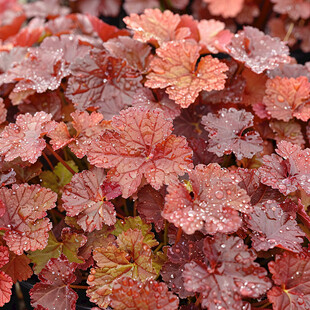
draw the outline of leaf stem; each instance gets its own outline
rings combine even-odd
[[[179,227],[177,233],[175,243],[176,244],[180,241],[182,234],[182,229],[183,228]]]
[[[169,223],[166,219],[165,221],[164,236],[164,245],[167,245],[168,243],[168,233]]]
[[[137,216],[137,200],[135,201],[134,202],[133,215],[134,217]]]
[[[77,174],[76,173],[60,156],[56,153],[48,143],[46,143],[46,147],[53,155],[58,161],[62,163],[67,170],[73,175]]]
[[[164,245],[164,244],[162,241],[156,248],[153,252],[154,254],[160,250]]]
[[[54,171],[54,168],[51,162],[43,150],[42,154],[45,159],[46,160],[48,164],[52,171],[53,169]]]
[[[70,284],[70,286],[69,284],[70,288],[77,289],[88,289],[89,287],[90,286],[86,286],[78,285]]]
[[[295,23],[291,22],[288,29],[286,34],[283,40],[285,42],[287,42],[289,40],[290,36],[291,35],[294,28],[294,24]]]

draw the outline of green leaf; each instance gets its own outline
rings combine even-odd
[[[158,245],[158,241],[154,238],[154,234],[150,231],[152,229],[152,225],[145,222],[138,216],[134,217],[127,217],[124,222],[124,220],[119,220],[116,222],[114,231],[111,233],[118,237],[121,233],[128,231],[130,229],[136,229],[140,230],[144,238],[143,239],[143,243],[145,243],[152,248],[153,247],[157,245]]]
[[[70,262],[83,263],[85,262],[81,257],[77,255],[79,248],[85,244],[87,239],[84,235],[80,235],[76,233],[71,232],[70,228],[67,227],[62,230],[61,236],[62,242],[57,241],[54,235],[50,230],[49,234],[48,245],[42,250],[37,250],[29,253],[28,256],[34,265],[33,271],[34,269],[35,274],[39,274],[44,267],[51,258],[59,258],[62,252],[67,257]]]
[[[60,193],[61,189],[70,182],[73,175],[72,174],[63,164],[59,162],[55,167],[53,171],[43,171],[40,175],[40,177],[42,181],[41,185],[52,190],[57,193]],[[79,171],[77,166],[74,161],[70,160],[65,162],[76,172]]]

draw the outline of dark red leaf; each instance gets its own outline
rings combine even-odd
[[[239,237],[230,237],[223,234],[219,234],[214,237],[205,237],[204,244],[205,264],[193,261],[185,265],[185,269],[183,273],[184,283],[185,288],[190,291],[200,293],[202,297],[202,308],[207,307],[211,310],[215,310],[219,307],[230,309],[240,310],[242,305],[241,297],[248,297],[257,298],[264,294],[271,286],[270,280],[266,276],[268,272],[253,261],[256,259],[255,253],[248,248]]]
[[[276,285],[267,294],[269,299],[273,304],[273,310],[289,310],[296,309],[305,310],[310,308],[310,259],[309,255],[303,254],[297,254],[286,252],[281,255],[277,255],[275,261],[269,262],[268,267],[273,276],[271,277]]]

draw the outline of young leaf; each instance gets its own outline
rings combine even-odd
[[[108,173],[108,178],[112,181],[119,184],[124,198],[127,198],[137,191],[143,176],[155,189],[159,189],[163,184],[168,184],[177,180],[178,175],[184,175],[185,171],[193,166],[190,158],[193,153],[188,146],[185,138],[171,135],[172,127],[172,121],[166,117],[163,111],[158,109],[151,111],[145,108],[130,108],[121,112],[119,116],[115,116],[112,120],[112,131],[106,131],[96,140],[92,143],[92,147],[89,151],[87,156],[90,163],[98,167],[107,168],[111,168]]]
[[[186,108],[195,101],[201,91],[221,90],[224,88],[226,75],[223,73],[229,69],[224,63],[215,58],[213,58],[209,55],[201,58],[197,66],[197,61],[200,55],[199,52],[201,48],[198,44],[192,41],[174,41],[166,43],[156,50],[156,55],[150,65],[152,72],[147,75],[147,79],[145,86],[152,88],[165,88],[169,98],[176,101],[182,108]]]
[[[204,2],[209,4],[208,7],[209,10],[212,15],[219,15],[223,17],[224,18],[236,17],[238,13],[240,13],[243,7],[245,1],[243,0],[203,0]]]
[[[128,217],[124,220],[118,220],[115,225],[115,229],[112,232],[112,234],[118,237],[121,233],[128,231],[130,229],[138,229],[142,234],[144,238],[143,237],[143,242],[147,244],[151,248],[157,245],[158,245],[158,241],[156,240],[153,232],[151,232],[152,226],[152,225],[146,223],[138,216],[134,216],[136,217]]]
[[[39,275],[40,282],[34,285],[30,291],[31,301],[31,305],[34,307],[41,306],[50,310],[58,308],[59,309],[67,309],[74,310],[78,296],[76,292],[68,286],[75,281],[76,277],[74,274],[77,264],[75,263],[69,263],[68,259],[62,254],[58,259],[54,258],[50,259],[45,268],[43,268]]]
[[[69,216],[77,216],[77,222],[85,231],[90,232],[95,229],[100,230],[103,226],[103,224],[112,225],[116,223],[116,212],[113,205],[109,200],[113,199],[121,194],[120,187],[116,184],[111,183],[106,180],[105,169],[95,168],[91,170],[86,170],[73,176],[70,183],[64,188],[64,192],[62,196],[63,206]]]
[[[182,40],[190,35],[190,31],[188,27],[183,27],[178,29],[178,25],[181,20],[180,16],[177,14],[173,14],[171,11],[167,10],[163,12],[156,8],[157,9],[146,9],[142,15],[130,14],[130,16],[123,19],[127,26],[127,28],[134,30],[134,39],[144,42],[148,42],[156,46],[161,46],[164,42]]]
[[[192,234],[198,230],[211,234],[215,234],[216,232],[229,233],[237,231],[240,226],[242,221],[237,211],[244,213],[250,213],[253,208],[249,205],[250,199],[245,190],[241,189],[237,184],[238,178],[216,164],[212,163],[207,166],[203,165],[197,165],[193,171],[189,172],[190,181],[182,183],[175,183],[168,186],[168,193],[165,198],[166,201],[162,215],[166,219],[178,227],[181,227],[186,234]]]
[[[140,281],[134,280],[129,277],[123,277],[118,280],[113,284],[113,288],[111,296],[111,305],[114,309],[123,310],[178,310],[179,301],[177,297],[169,291],[165,283],[160,283],[156,281],[152,280],[147,280],[143,283]]]
[[[253,126],[253,116],[251,113],[244,110],[237,110],[233,108],[227,109],[223,109],[219,111],[217,115],[210,113],[206,116],[202,116],[202,123],[209,132],[208,150],[214,153],[219,157],[225,154],[230,154],[232,151],[236,156],[239,161],[244,157],[251,158],[257,153],[262,151],[263,149],[262,145],[263,141],[257,132],[253,131],[247,131],[244,133],[247,129]]]
[[[34,265],[33,269],[36,274],[39,274],[46,265],[48,261],[52,258],[59,258],[63,252],[64,256],[65,255],[70,262],[74,262],[80,264],[84,262],[83,258],[78,254],[78,249],[83,246],[84,246],[87,240],[86,236],[72,232],[69,227],[64,227],[61,233],[61,243],[57,240],[52,232],[49,233],[49,237],[47,246],[44,249],[40,250],[33,251],[28,254],[28,257]]]
[[[257,298],[264,294],[271,286],[270,280],[267,277],[267,271],[254,262],[256,258],[254,252],[250,251],[239,237],[232,237],[222,234],[218,234],[214,237],[205,237],[204,242],[205,264],[198,263],[194,260],[186,264],[183,274],[185,288],[190,291],[200,293],[202,298],[202,308],[207,307],[211,310],[215,310],[220,306],[228,309],[237,310],[241,309],[242,303],[241,297],[248,297]]]
[[[310,280],[310,258],[308,254],[296,254],[288,252],[285,252],[281,255],[276,255],[276,259],[268,264],[269,269],[272,274],[272,278],[276,285],[267,294],[268,298],[273,304],[273,310],[308,309],[310,306],[310,292],[309,288]]]
[[[72,176],[72,174],[60,161],[55,167],[53,171],[47,170],[48,171],[43,171],[40,175],[40,179],[42,180],[41,185],[41,186],[52,189],[53,191],[57,193],[61,193],[63,189],[64,186],[68,184],[71,180]],[[78,168],[74,161],[70,160],[65,162],[76,172],[78,172]]]
[[[149,246],[143,242],[144,237],[141,231],[137,229],[129,229],[118,236],[116,243],[112,243],[105,248],[96,248],[93,255],[98,267],[91,270],[91,273],[88,277],[88,283],[90,286],[87,293],[91,301],[95,303],[102,308],[106,308],[111,301],[110,296],[114,282],[121,277],[126,276],[143,282],[148,279],[153,279],[158,275],[153,265],[153,255]]]

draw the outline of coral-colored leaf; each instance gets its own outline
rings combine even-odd
[[[270,116],[279,120],[288,121],[294,117],[306,121],[310,118],[310,83],[306,77],[301,76],[295,79],[293,78],[280,77],[276,77],[267,81],[266,86],[266,94],[263,99],[263,103],[265,104],[267,112]]]
[[[147,79],[145,86],[152,88],[167,88],[166,91],[169,95],[169,98],[176,101],[181,107],[185,108],[195,101],[198,96],[200,91],[204,90],[208,91],[215,90],[220,90],[224,88],[226,75],[223,73],[229,69],[225,64],[214,58],[209,55],[201,58],[197,66],[197,61],[199,57],[200,46],[192,41],[186,41],[175,41],[166,43],[156,50],[157,57],[153,59],[150,65],[152,72],[147,75]]]
[[[268,266],[270,271],[273,275],[272,278],[276,285],[267,294],[269,299],[273,304],[273,310],[287,310],[296,309],[305,310],[310,308],[310,292],[309,288],[310,280],[310,259],[309,255],[301,254],[297,254],[286,252],[281,255],[277,255],[275,261],[269,262]]]
[[[280,155],[272,154],[263,156],[264,165],[258,169],[261,177],[261,182],[275,189],[279,189],[280,192],[286,195],[297,190],[299,188],[303,188],[309,195],[310,191],[310,162],[309,164],[310,149],[302,150],[300,146],[286,141],[281,141],[278,145],[276,152]]]
[[[176,40],[182,40],[190,35],[190,30],[186,27],[178,28],[178,24],[180,23],[181,19],[179,15],[167,10],[163,12],[156,8],[157,9],[146,9],[142,15],[130,14],[130,16],[123,19],[126,24],[128,28],[134,30],[134,39],[144,42],[148,42],[157,46],[161,45],[165,42]]]
[[[95,16],[86,14],[88,15],[86,15],[93,28],[93,30],[96,32],[103,42],[105,42],[112,38],[114,38],[120,36],[125,36],[129,35],[129,32],[125,29],[120,29],[114,26],[108,24],[104,22]]]
[[[46,211],[55,207],[55,203],[57,199],[57,194],[49,190],[36,185],[21,184],[21,185],[13,184],[12,189],[4,188],[0,188],[0,197],[6,208],[6,212],[2,218],[0,218],[0,229],[5,230],[4,238],[10,250],[19,255],[21,255],[23,251],[42,249],[47,245],[48,233],[52,226],[48,219],[43,217],[46,215]]]
[[[125,107],[131,104],[133,96],[138,89],[142,87],[141,83],[142,77],[139,72],[131,68],[126,61],[121,59],[110,56],[105,50],[93,49],[85,57],[76,59],[71,66],[72,75],[69,79],[66,95],[75,105],[80,110],[84,110],[91,107],[99,108],[99,112],[103,114],[106,119],[110,118]]]
[[[0,133],[0,154],[5,156],[5,161],[10,161],[18,157],[19,157],[24,161],[28,161],[31,163],[35,163],[42,152],[46,145],[46,141],[40,137],[52,130],[56,125],[55,121],[51,121],[52,115],[44,112],[38,112],[33,116],[28,113],[17,117],[15,124],[11,123]]]
[[[78,296],[77,293],[72,290],[69,285],[76,280],[76,276],[73,274],[78,264],[74,263],[70,263],[64,255],[61,255],[58,259],[54,258],[50,259],[45,268],[44,267],[39,275],[40,283],[35,284],[33,288],[30,290],[31,304],[34,307],[39,306],[47,308],[48,310],[57,309],[69,309],[74,310]]]
[[[283,14],[288,14],[289,17],[296,21],[300,18],[307,20],[310,16],[310,3],[306,0],[272,0],[270,1],[276,5],[273,6],[273,10],[278,13]]]
[[[2,307],[5,303],[9,302],[11,297],[12,291],[11,291],[13,284],[11,277],[4,273],[5,272],[0,271],[0,307]]]
[[[106,131],[97,139],[92,143],[92,147],[89,151],[87,156],[91,164],[104,168],[111,168],[108,173],[109,178],[120,185],[124,198],[127,198],[135,192],[140,184],[143,176],[155,189],[159,189],[163,184],[168,184],[177,180],[177,175],[183,175],[187,169],[193,167],[190,159],[192,152],[187,145],[185,137],[178,137],[171,135],[172,127],[172,121],[167,119],[163,111],[158,109],[151,111],[145,108],[130,108],[121,112],[120,115],[112,119],[112,125],[113,131]]]
[[[77,216],[77,223],[86,231],[90,232],[95,229],[100,230],[103,226],[103,224],[112,225],[116,223],[116,212],[113,205],[109,200],[113,199],[121,194],[120,187],[116,184],[111,183],[106,180],[104,169],[96,168],[90,170],[86,170],[73,176],[70,183],[65,188],[62,196],[63,206],[69,216]]]
[[[1,124],[6,121],[7,111],[3,102],[3,100],[4,99],[0,98],[0,124]]]
[[[226,47],[230,42],[233,35],[229,30],[225,30],[225,23],[212,19],[208,20],[203,20],[199,21],[197,27],[199,31],[200,39],[199,43],[211,53],[216,53],[226,51]],[[231,7],[230,10],[231,12]]]
[[[205,238],[204,245],[205,263],[203,264],[193,261],[185,265],[185,269],[183,273],[184,285],[187,290],[201,293],[202,299],[202,308],[207,307],[211,310],[216,309],[220,306],[227,309],[236,310],[241,309],[242,303],[241,297],[248,297],[257,298],[265,293],[271,286],[270,280],[266,276],[268,272],[253,261],[256,259],[254,252],[250,251],[239,237],[230,237],[223,234],[219,234],[212,238],[210,237]]]
[[[109,122],[105,121],[102,114],[95,112],[88,114],[85,110],[84,112],[76,111],[71,114],[72,120],[72,125],[76,132],[72,137],[67,127],[63,122],[59,123],[55,129],[48,134],[51,139],[50,143],[53,147],[54,151],[65,146],[65,145],[69,145],[70,148],[75,154],[79,159],[85,156],[89,147],[90,147],[92,140],[101,134],[105,129],[110,128]]]
[[[204,2],[209,4],[208,8],[212,15],[221,15],[223,18],[236,17],[237,14],[241,12],[242,8],[243,8],[244,0],[203,0]]]
[[[253,131],[248,131],[247,129],[253,126],[253,116],[251,113],[244,110],[236,110],[234,107],[229,109],[223,109],[219,111],[217,115],[210,113],[206,116],[202,116],[202,123],[209,132],[208,150],[219,156],[233,152],[236,156],[239,161],[244,157],[251,158],[257,153],[263,150],[262,143],[263,141],[257,132]],[[248,132],[244,133],[245,129]]]
[[[231,56],[235,59],[241,62],[244,62],[246,67],[248,67],[254,72],[259,74],[268,69],[275,69],[280,63],[289,63],[289,50],[287,46],[277,38],[273,38],[267,35],[255,28],[249,26],[245,26],[243,31],[238,32],[232,39],[231,43],[228,47]]]
[[[207,166],[201,165],[197,165],[195,169],[189,173],[190,181],[183,183],[172,184],[168,186],[168,193],[165,197],[166,201],[162,215],[166,219],[178,227],[181,227],[186,234],[193,234],[196,230],[201,230],[211,234],[218,232],[227,233],[236,231],[241,226],[241,219],[238,214],[238,211],[245,213],[250,213],[252,208],[249,204],[250,198],[245,191],[237,185],[238,179],[235,175],[230,174],[227,169],[221,169],[220,165],[212,163]]]
[[[9,252],[8,248],[4,246],[0,246],[0,268],[7,264],[9,261]]]
[[[156,281],[152,280],[148,280],[143,283],[139,281],[132,279],[128,277],[124,277],[114,282],[111,297],[111,305],[114,309],[123,310],[160,310],[177,310],[179,302],[178,297],[168,291],[168,289],[165,283],[160,283]]]
[[[157,273],[153,266],[153,255],[149,246],[143,242],[144,237],[141,231],[137,229],[129,229],[118,236],[116,245],[111,243],[110,245],[105,248],[96,248],[93,255],[98,267],[96,269],[92,269],[90,274],[88,277],[88,283],[90,287],[87,291],[87,295],[89,296],[91,301],[97,303],[98,306],[106,308],[110,302],[110,295],[112,292],[113,283],[118,279],[124,276],[127,276],[133,279],[142,281],[143,282],[148,279],[153,279],[156,277]]]
[[[283,211],[281,207],[274,200],[270,200],[262,204],[257,204],[254,208],[253,212],[248,216],[247,221],[248,226],[252,231],[252,247],[257,251],[266,251],[275,247],[279,247],[297,253],[301,252],[302,250],[301,244],[305,235],[299,227],[293,216],[288,213]]]

